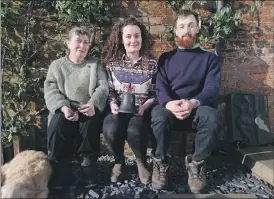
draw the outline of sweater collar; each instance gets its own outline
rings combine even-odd
[[[190,48],[185,48],[178,46],[178,49],[184,50],[187,49],[194,49],[200,47],[200,45],[199,44],[195,44]]]

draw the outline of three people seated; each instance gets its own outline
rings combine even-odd
[[[167,183],[169,166],[166,157],[170,134],[174,128],[195,130],[196,134],[194,154],[187,155],[185,159],[190,190],[194,193],[200,192],[206,184],[204,163],[214,149],[220,130],[219,114],[215,106],[221,83],[221,74],[219,60],[215,54],[202,50],[197,42],[197,35],[199,31],[199,23],[197,14],[188,10],[183,10],[177,14],[174,25],[177,47],[173,50],[162,54],[157,63],[149,54],[147,32],[145,26],[132,17],[119,21],[114,25],[103,49],[101,62],[94,58],[87,58],[90,41],[90,34],[84,28],[75,28],[70,31],[67,41],[69,52],[67,56],[54,61],[50,66],[45,83],[45,98],[48,109],[54,114],[48,129],[48,139],[49,159],[55,172],[52,184],[63,185],[68,182],[68,175],[64,174],[71,169],[71,147],[74,139],[77,144],[77,152],[83,159],[82,165],[86,178],[84,182],[86,187],[96,186],[96,161],[99,153],[100,137],[101,129],[105,141],[115,159],[115,163],[110,178],[111,183],[121,180],[124,169],[125,160],[124,155],[124,145],[126,140],[135,154],[140,180],[144,185],[152,182],[152,187],[156,189],[166,189]],[[146,157],[148,134],[151,130],[156,141],[153,156],[153,168],[152,175],[146,165]],[[125,93],[131,93],[134,100],[131,111],[126,113],[121,106]],[[104,119],[103,113],[106,105],[108,112]],[[99,126],[100,122],[103,122],[103,127]],[[63,179],[59,183],[57,179]]]

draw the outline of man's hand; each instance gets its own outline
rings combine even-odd
[[[79,117],[78,113],[77,112],[73,112],[71,109],[66,106],[63,106],[61,109],[61,110],[64,114],[66,119],[72,121],[78,121]]]
[[[93,104],[86,104],[88,105],[84,105],[78,109],[80,113],[81,113],[89,117],[92,117],[95,113],[95,109]]]
[[[168,102],[165,107],[169,110],[175,115],[175,113],[178,113],[184,111],[184,110],[181,106],[181,102],[182,104],[181,100],[174,100],[169,102]]]
[[[119,108],[117,104],[113,101],[111,101],[110,105],[111,111],[113,115],[117,115],[119,113],[118,110]]]
[[[187,100],[183,99],[181,100],[177,100],[171,101],[166,104],[166,108],[171,111],[174,115],[174,116],[180,120],[183,120],[187,118],[191,113],[194,107],[196,107],[196,103],[198,103],[194,100]]]
[[[191,113],[193,109],[197,106],[197,101],[195,100],[189,100],[181,99],[183,100],[179,100],[181,101],[181,105],[180,105],[183,110],[183,111],[178,113],[175,115],[178,119],[183,120],[187,118]]]

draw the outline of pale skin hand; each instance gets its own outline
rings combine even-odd
[[[166,108],[171,111],[174,115],[174,116],[180,120],[183,120],[187,118],[191,113],[193,109],[196,105],[196,101],[192,100],[187,100],[183,99],[181,100],[177,100],[171,101],[166,104]]]
[[[154,103],[155,99],[148,99],[144,104],[139,106],[138,112],[137,115],[142,116],[143,116],[145,110],[147,109]]]
[[[119,108],[117,104],[116,104],[113,100],[110,104],[111,111],[113,115],[117,115],[119,113],[118,110]]]
[[[61,110],[64,114],[66,119],[72,121],[77,121],[79,120],[79,116],[77,112],[73,112],[69,107],[65,106],[64,105],[61,109]]]
[[[87,116],[88,117],[92,117],[95,113],[95,109],[93,104],[86,104],[88,105],[84,105],[83,108],[78,109],[80,113],[81,113]]]

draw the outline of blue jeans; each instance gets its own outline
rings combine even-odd
[[[195,151],[193,155],[193,160],[198,161],[206,159],[211,153],[214,149],[217,143],[218,139],[218,134],[220,131],[221,126],[220,123],[220,117],[217,109],[207,106],[200,106],[192,111],[190,116],[184,120],[180,120],[175,117],[169,110],[160,105],[156,105],[152,110],[151,116],[152,118],[152,123],[151,125],[156,142],[154,153],[155,158],[165,160],[167,152],[171,130],[177,129],[188,130],[193,130],[196,132],[195,145]]]

